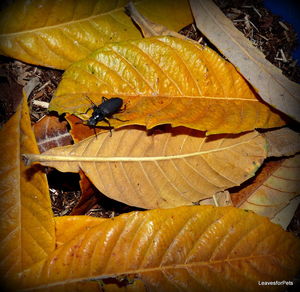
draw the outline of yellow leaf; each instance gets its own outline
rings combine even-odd
[[[160,24],[154,23],[152,22],[140,13],[136,8],[133,3],[134,2],[129,2],[126,8],[130,16],[137,25],[138,25],[142,32],[144,37],[148,37],[166,35],[174,36],[179,38],[186,39],[186,36],[170,30],[168,29],[164,26]]]
[[[71,65],[66,71],[54,97],[50,105],[50,109],[62,113],[67,112],[76,114],[85,119],[90,117],[92,110],[86,115],[82,114],[91,106],[90,101],[86,98],[87,94],[96,104],[102,103],[102,96],[109,97],[117,96],[122,98],[126,106],[126,110],[116,116],[126,122],[111,120],[111,124],[117,127],[134,124],[143,125],[149,128],[162,124],[170,124],[174,126],[184,126],[204,131],[208,134],[225,133],[238,133],[259,128],[267,128],[279,126],[284,124],[283,120],[265,104],[258,100],[252,90],[235,68],[212,50],[190,41],[172,37],[164,36],[107,45],[90,55],[85,59]],[[108,125],[102,122],[97,125]]]
[[[130,205],[138,206],[144,208],[155,208],[160,207],[167,208],[189,204],[211,196],[218,192],[233,186],[239,185],[254,174],[267,156],[265,139],[255,131],[242,135],[227,135],[210,138],[205,136],[202,132],[179,127],[168,132],[150,135],[140,128],[115,131],[111,137],[106,133],[90,137],[74,145],[53,148],[39,156],[26,156],[35,158],[45,165],[54,167],[63,172],[78,172],[81,168],[96,187],[107,196]]]
[[[19,274],[23,269],[27,269],[37,262],[45,258],[48,254],[54,250],[55,246],[53,214],[52,214],[47,181],[45,175],[39,171],[34,167],[25,167],[21,160],[20,153],[29,151],[34,153],[38,153],[37,147],[30,123],[26,99],[24,97],[24,103],[7,123],[3,127],[0,132],[0,138],[1,142],[0,147],[1,162],[0,171],[0,212],[1,216],[0,235],[0,260],[1,278],[6,280],[9,286],[14,285],[20,280]]]
[[[267,281],[290,281],[300,267],[300,241],[291,234],[284,231],[281,227],[270,222],[267,218],[234,207],[186,206],[174,209],[154,210],[143,212],[133,212],[110,219],[101,220],[99,224],[83,232],[74,229],[73,239],[56,249],[39,268],[27,273],[27,287],[34,288],[52,287],[53,291],[58,291],[60,285],[110,277],[133,276],[143,281],[147,291],[259,291],[264,288],[258,282]],[[59,226],[64,230],[70,227],[67,219],[65,224]]]
[[[74,235],[82,233],[97,225],[101,224],[101,222],[106,220],[103,218],[97,218],[89,216],[63,216],[59,217],[55,217],[56,241],[56,246],[59,247],[69,241],[73,239]],[[68,226],[67,228],[65,227]]]
[[[126,14],[123,6],[129,1],[125,0],[119,1],[83,0],[79,1],[71,0],[66,1],[52,0],[42,0],[30,1],[23,0],[16,1],[0,14],[0,53],[33,64],[64,69],[73,62],[83,58],[96,49],[101,47],[108,42],[142,38],[141,34]],[[187,0],[141,0],[135,2],[139,10],[153,21],[159,22],[174,30],[180,29],[193,21],[188,2]]]
[[[251,42],[243,35],[211,0],[191,0],[191,5],[197,26],[204,35],[230,60],[257,91],[263,100],[300,122],[300,85],[291,81],[283,75],[280,69],[271,64],[260,50],[253,46]]]
[[[251,210],[261,215],[273,218],[278,212],[289,204],[290,200],[297,196],[299,194],[300,184],[300,155],[296,155],[295,157],[289,158],[281,162],[271,162],[265,166],[252,183],[238,192],[231,195],[237,197],[242,196],[244,199],[237,204],[235,204],[241,208]]]

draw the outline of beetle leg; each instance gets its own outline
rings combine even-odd
[[[111,117],[111,119],[113,119],[123,122],[130,121],[128,120],[123,120],[115,117]]]
[[[103,119],[103,121],[105,121],[109,126],[110,133],[110,137],[112,137],[112,131],[111,130],[112,128],[108,119]]]
[[[93,127],[94,133],[94,134],[96,137],[97,140],[97,135],[95,127]]]

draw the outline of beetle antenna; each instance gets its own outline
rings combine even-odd
[[[88,99],[93,106],[98,106],[86,95],[85,97]]]

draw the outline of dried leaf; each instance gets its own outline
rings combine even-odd
[[[76,143],[88,137],[93,135],[97,135],[99,133],[104,131],[103,129],[97,128],[91,128],[83,124],[81,119],[77,117],[74,115],[66,114],[66,116],[65,117],[69,124],[71,128],[70,133],[73,139]]]
[[[288,205],[281,210],[272,218],[271,222],[281,225],[284,229],[287,229],[288,226],[291,222],[293,218],[297,218],[295,215],[295,213],[300,204],[300,196],[297,196],[290,201]]]
[[[54,148],[36,157],[40,161],[45,165],[54,167],[63,172],[77,172],[82,169],[94,185],[103,193],[109,197],[127,204],[144,208],[171,207],[189,204],[211,196],[217,192],[240,184],[253,175],[260,166],[267,155],[265,139],[255,131],[242,135],[221,135],[214,137],[206,137],[202,132],[180,127],[166,132],[150,135],[140,128],[115,131],[111,137],[106,133],[91,137],[73,145]]]
[[[162,124],[170,124],[174,126],[184,126],[204,131],[208,134],[225,133],[238,133],[256,128],[267,128],[279,126],[284,124],[281,118],[268,107],[257,99],[252,90],[231,64],[227,62],[210,49],[189,41],[165,36],[108,45],[92,54],[85,59],[74,64],[67,69],[54,97],[51,102],[50,109],[62,113],[67,112],[75,114],[85,119],[90,117],[92,110],[87,115],[81,114],[91,107],[90,101],[86,98],[87,94],[96,104],[102,103],[102,96],[110,97],[119,96],[124,100],[126,111],[115,116],[126,122],[111,119],[111,124],[117,127],[134,124],[143,125],[149,128]],[[96,125],[108,126],[103,122]]]
[[[98,201],[97,197],[97,193],[99,193],[99,192],[89,180],[86,176],[83,171],[79,171],[80,179],[80,185],[81,193],[80,198],[78,202],[72,210],[70,215],[83,215],[87,213],[97,202]]]
[[[262,170],[252,183],[239,191],[231,194],[235,206],[245,209],[252,210],[258,214],[272,218],[282,209],[288,205],[291,199],[299,195],[300,185],[300,155],[277,162],[270,162],[262,168]]]
[[[233,206],[233,205],[230,194],[228,191],[221,191],[223,192],[218,192],[211,197],[200,201],[199,204],[200,205],[210,205],[219,207],[228,206]]]
[[[230,60],[257,91],[263,100],[298,121],[300,121],[300,85],[291,81],[286,77],[282,73],[279,69],[266,60],[264,54],[252,45],[252,44],[232,23],[211,0],[191,0],[190,3],[197,26],[202,33]]]
[[[54,228],[48,187],[46,178],[44,174],[34,167],[25,167],[21,161],[20,152],[27,152],[38,153],[37,147],[31,127],[26,100],[25,97],[23,104],[13,116],[3,127],[0,132],[0,138],[1,142],[0,147],[1,162],[0,171],[0,208],[1,220],[0,224],[1,242],[0,265],[2,281],[7,282],[8,286],[18,285],[21,271],[29,268],[46,257],[55,247]]]
[[[1,12],[0,19],[0,53],[33,64],[64,69],[73,62],[83,58],[96,49],[101,47],[108,42],[142,38],[140,32],[125,13],[123,6],[129,1],[102,1],[98,0],[80,1],[71,0],[67,2],[63,1],[44,0],[30,1],[15,1],[6,9]],[[143,0],[135,2],[139,10],[153,21],[166,25],[169,29],[178,30],[192,22],[192,17],[189,5],[187,0]],[[168,13],[171,9],[172,14]]]
[[[37,140],[39,149],[41,153],[45,151],[54,147],[63,146],[67,145],[72,144],[72,138],[68,131],[67,126],[67,122],[61,121],[55,116],[45,116],[34,124],[33,128],[35,136]]]
[[[186,37],[176,32],[170,30],[166,27],[160,24],[159,24],[152,22],[138,11],[134,5],[133,2],[129,2],[126,8],[130,16],[133,20],[140,28],[142,30],[143,34],[144,37],[148,37],[166,35],[174,36],[180,38],[185,39]]]
[[[288,128],[284,128],[277,130],[269,131],[263,134],[268,143],[268,152],[269,156],[275,157],[288,156],[294,155],[295,153],[300,152],[300,134]]]
[[[66,242],[52,253],[47,260],[31,271],[26,271],[27,287],[33,288],[51,286],[55,291],[59,290],[60,286],[67,283],[78,283],[88,280],[98,280],[109,277],[134,277],[143,281],[148,291],[256,291],[260,290],[259,281],[274,281],[291,280],[300,267],[300,241],[291,234],[283,231],[281,227],[270,222],[267,218],[234,207],[187,206],[174,209],[154,210],[143,212],[133,212],[110,219],[100,219],[99,224],[94,224],[98,218],[93,218],[87,229],[75,228],[82,218],[82,226],[86,226],[87,217],[75,217],[77,224],[70,224],[70,218],[65,219],[58,219],[57,232],[62,233],[71,227],[71,234],[67,235],[70,240]]]

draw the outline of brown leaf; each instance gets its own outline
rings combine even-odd
[[[206,137],[203,132],[180,127],[161,133],[149,134],[141,128],[130,128],[114,131],[112,138],[108,133],[98,134],[97,138],[93,136],[73,145],[62,147],[53,148],[39,156],[27,155],[30,159],[34,158],[46,165],[54,167],[63,172],[78,172],[81,168],[96,187],[107,196],[130,205],[146,208],[154,208],[161,207],[168,208],[192,203],[211,196],[218,192],[241,183],[251,177],[260,166],[267,155],[265,139],[255,131],[242,135],[216,135],[212,137]]]
[[[191,6],[197,27],[229,60],[243,75],[256,90],[264,101],[300,122],[300,85],[291,81],[286,77],[282,73],[279,69],[266,60],[264,54],[252,45],[252,43],[243,35],[211,0],[190,0]]]
[[[73,139],[76,143],[88,137],[93,135],[97,135],[99,133],[104,131],[103,129],[97,128],[91,128],[86,125],[83,124],[81,119],[75,116],[76,115],[71,115],[67,113],[65,117],[69,124],[71,128],[70,133]]]
[[[271,157],[275,157],[290,156],[300,151],[300,135],[299,133],[288,128],[284,128],[280,129],[266,132],[262,134],[264,136],[268,143],[268,156]]]
[[[72,210],[70,215],[83,215],[89,211],[97,202],[98,201],[97,196],[98,191],[89,180],[82,170],[79,172],[80,176],[80,183],[81,195],[79,200],[75,207]]]
[[[34,124],[33,128],[35,136],[37,140],[39,149],[41,153],[46,151],[54,147],[63,146],[67,145],[72,144],[72,138],[68,131],[67,126],[67,121],[60,121],[58,117],[54,116],[45,116]]]
[[[231,195],[234,205],[241,208],[251,210],[261,215],[273,218],[278,212],[289,204],[290,200],[299,195],[300,183],[300,155],[296,155],[295,157],[279,160],[281,161],[271,161],[265,164],[259,173],[251,183],[237,192],[232,192]],[[291,219],[293,214],[291,214]]]

